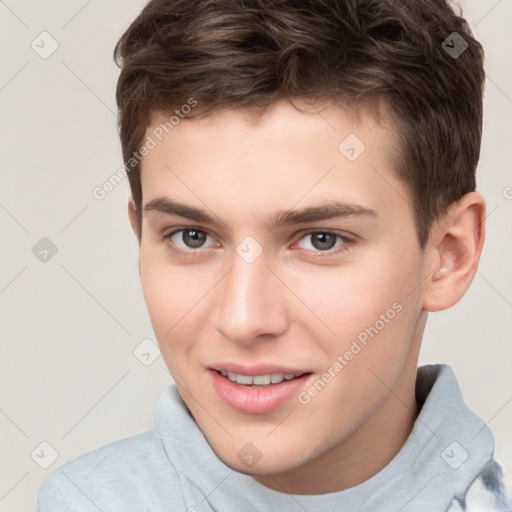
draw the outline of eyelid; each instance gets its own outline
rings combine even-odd
[[[293,247],[302,239],[309,235],[317,233],[329,234],[342,239],[344,243],[339,246],[333,248],[325,251],[315,250],[299,249],[313,254],[316,256],[332,256],[348,249],[347,245],[354,243],[356,237],[353,235],[349,236],[332,229],[312,228],[308,230],[302,231],[294,237],[296,241],[292,242]],[[171,237],[180,232],[196,230],[204,233],[211,238],[216,238],[207,231],[209,230],[196,226],[184,226],[180,227],[176,227],[161,237],[165,240],[168,241],[171,249],[182,254],[199,254],[204,247],[185,249],[178,246],[178,245],[171,241]]]
[[[293,242],[293,247],[304,238],[309,235],[317,233],[329,234],[334,236],[343,240],[343,243],[331,249],[323,251],[319,250],[311,250],[298,248],[312,254],[316,257],[325,257],[334,256],[348,249],[351,244],[355,243],[355,236],[350,236],[332,229],[312,228],[312,229],[301,232],[296,238],[295,242]]]
[[[312,228],[305,231],[301,231],[298,236],[299,239],[311,234],[317,233],[321,233],[330,234],[341,238],[347,241],[354,241],[356,235],[349,235],[343,232],[340,232],[334,229],[330,229],[326,228],[327,229],[317,228]]]
[[[201,249],[203,249],[206,247],[201,247],[197,249],[190,248],[186,249],[179,246],[170,239],[175,235],[180,232],[189,231],[199,231],[206,234],[207,237],[214,238],[206,229],[195,226],[184,226],[180,227],[176,227],[166,233],[162,234],[162,239],[167,242],[170,248],[171,249],[182,254],[199,254]]]

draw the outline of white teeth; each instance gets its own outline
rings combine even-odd
[[[259,385],[269,385],[271,382],[271,375],[267,374],[267,375],[256,376],[252,377],[252,384]],[[237,378],[237,382],[239,382],[238,380]]]
[[[253,378],[252,376],[240,375],[236,375],[236,382],[239,384],[245,385],[249,385],[253,384]]]
[[[223,370],[220,370],[221,375],[227,378],[233,382],[244,385],[251,385],[266,386],[272,384],[276,384],[280,383],[284,380],[289,381],[296,377],[303,375],[302,373],[292,374],[287,374],[277,373],[254,376],[244,375],[238,374],[231,372],[227,372]]]

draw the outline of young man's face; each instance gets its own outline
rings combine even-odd
[[[394,134],[369,119],[356,122],[340,109],[327,109],[319,113],[304,113],[285,102],[275,104],[257,124],[242,110],[222,110],[202,119],[183,120],[159,143],[152,131],[170,115],[155,116],[147,132],[157,143],[142,164],[143,213],[140,266],[143,291],[161,352],[185,402],[214,451],[228,465],[278,489],[279,476],[299,475],[323,461],[326,469],[342,461],[374,459],[391,446],[395,453],[408,434],[415,411],[414,384],[419,343],[425,320],[421,302],[421,281],[429,272],[417,239],[408,190],[394,173]],[[172,204],[183,205],[182,215],[171,214]],[[323,208],[337,204],[337,215],[328,215]],[[251,382],[248,376],[258,377],[251,386],[231,381]],[[289,381],[290,373],[303,375]]]

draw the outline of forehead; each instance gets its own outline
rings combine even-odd
[[[154,138],[159,143],[178,145],[186,141],[191,145],[195,143],[202,147],[203,153],[216,146],[222,149],[223,143],[233,140],[239,143],[243,141],[263,142],[274,151],[280,147],[285,151],[295,144],[294,150],[300,153],[306,153],[317,156],[310,148],[322,141],[329,147],[339,150],[337,142],[341,142],[347,134],[354,133],[370,150],[381,142],[380,150],[388,153],[392,158],[396,144],[396,138],[387,117],[388,110],[385,103],[374,101],[366,106],[350,108],[344,105],[324,102],[321,107],[315,107],[300,100],[294,100],[294,104],[281,99],[266,108],[255,111],[247,109],[219,109],[210,114],[197,116],[194,111],[190,117],[183,114],[179,116],[163,112],[152,112],[150,124],[147,128],[146,135]],[[231,149],[234,154],[239,147],[233,145]],[[251,148],[247,145],[242,149],[248,152]],[[205,138],[211,140],[211,144],[206,143]],[[310,141],[305,147],[300,144]]]
[[[262,113],[256,115],[244,109],[222,109],[203,117],[174,119],[172,124],[168,113],[154,113],[145,138],[153,140],[154,148],[143,158],[141,179],[145,204],[167,193],[199,207],[207,198],[219,208],[228,200],[230,205],[248,213],[250,209],[268,212],[271,207],[289,208],[300,201],[302,207],[323,200],[341,200],[374,209],[378,209],[379,203],[398,201],[407,202],[407,191],[395,173],[396,135],[385,123],[378,123],[369,115],[354,116],[351,112],[337,106],[326,106],[317,111],[306,105],[300,105],[303,112],[284,100],[275,104]]]

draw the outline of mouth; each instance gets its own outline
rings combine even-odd
[[[253,386],[264,387],[283,382],[284,380],[289,381],[298,378],[308,372],[288,373],[269,373],[261,375],[245,375],[232,372],[228,372],[224,370],[220,370],[219,372],[222,376],[226,377],[231,381],[244,386]]]
[[[306,385],[314,373],[300,370],[293,371],[289,369],[282,371],[273,370],[266,373],[253,369],[249,372],[238,368],[238,372],[227,369],[208,369],[212,379],[213,387],[220,399],[233,410],[239,413],[254,415],[269,413],[286,406]]]

